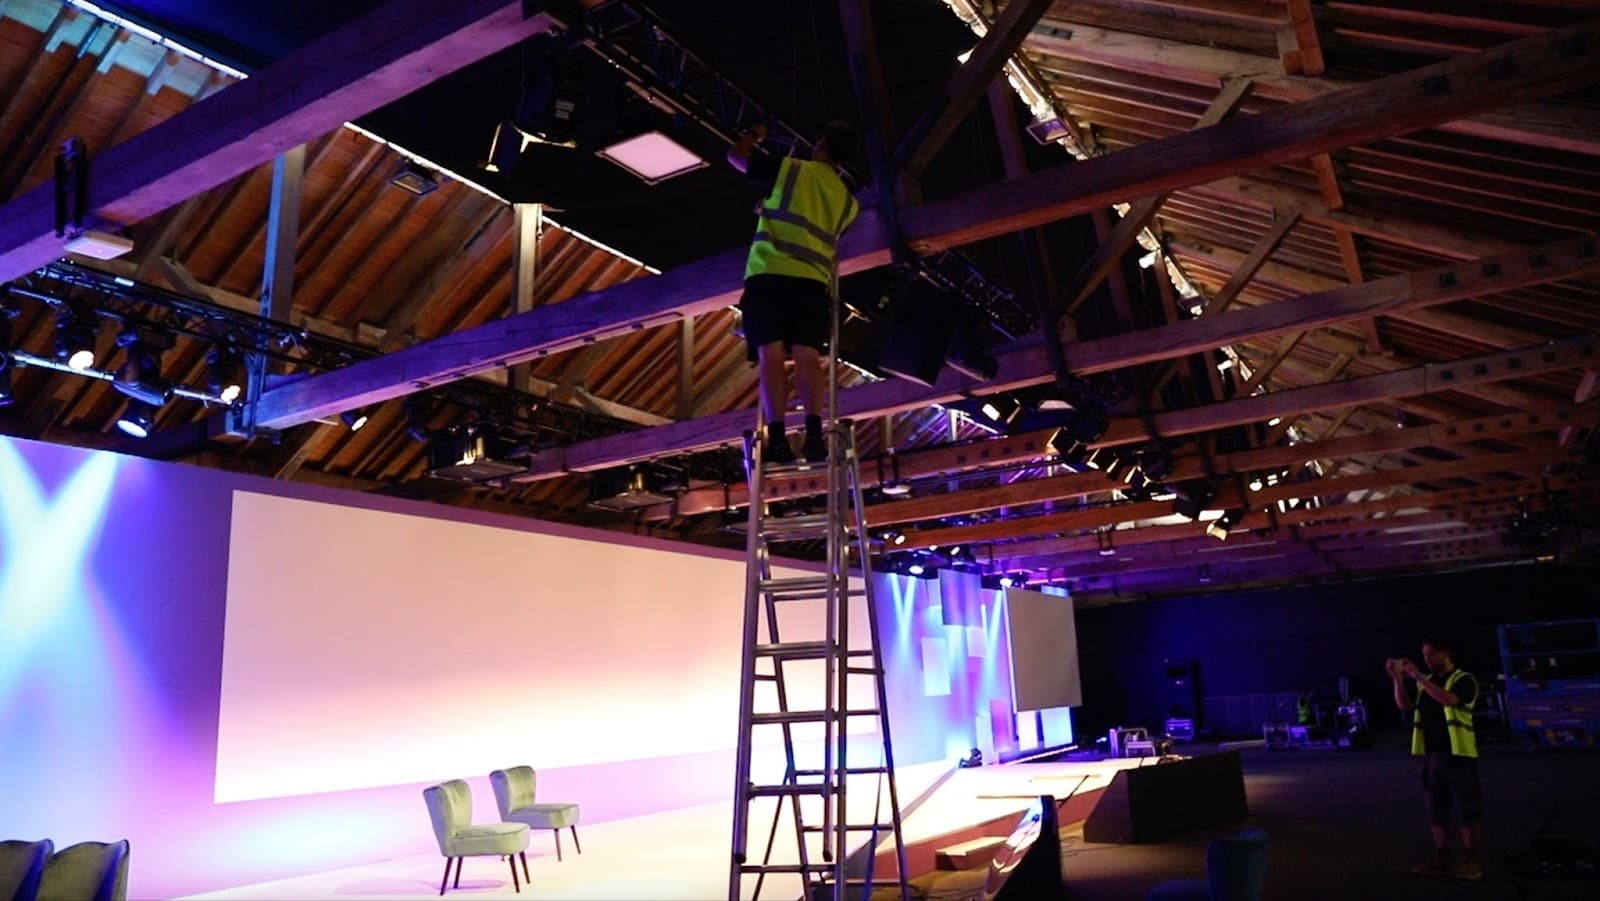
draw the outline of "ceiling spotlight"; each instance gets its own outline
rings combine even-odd
[[[907,538],[905,534],[897,530],[888,530],[881,535],[882,539],[886,545],[899,547],[906,542]]]
[[[910,494],[911,490],[911,486],[906,482],[898,480],[882,484],[879,490],[883,495],[896,497]]]
[[[390,183],[416,196],[422,196],[439,189],[437,175],[434,171],[408,159],[396,174],[389,179]]]
[[[992,422],[1003,425],[1009,425],[1018,417],[1022,410],[1022,404],[1014,398],[1001,396],[985,399],[980,408],[981,413]]]
[[[230,346],[218,345],[207,351],[206,360],[208,368],[208,386],[211,394],[227,404],[232,404],[243,395],[243,379],[241,373],[242,365],[238,352]]]
[[[130,436],[141,439],[147,437],[153,427],[153,423],[157,407],[139,400],[130,400],[125,410],[116,424],[119,429]]]
[[[907,566],[907,571],[910,575],[917,576],[923,575],[926,571],[926,567],[921,562],[913,562]]]
[[[56,322],[56,358],[73,369],[81,371],[93,368],[95,361],[94,345],[99,322],[94,315],[83,311],[67,310],[58,314]]]
[[[347,425],[352,432],[357,431],[364,427],[368,423],[370,416],[365,408],[344,411],[340,415],[341,420]]]
[[[130,328],[119,334],[116,342],[125,352],[124,362],[117,370],[112,384],[116,390],[136,400],[158,407],[170,400],[173,394],[173,387],[161,378],[159,356],[164,347],[158,346],[159,340]],[[166,336],[164,344],[170,347],[171,337]]]
[[[1223,512],[1222,516],[1208,524],[1206,528],[1206,534],[1219,540],[1225,540],[1229,537],[1230,531],[1244,519],[1245,511],[1241,508],[1231,508]]]
[[[1001,588],[1010,588],[1016,583],[1010,574],[1004,574],[999,577],[998,582]]]

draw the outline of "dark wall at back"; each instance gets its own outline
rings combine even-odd
[[[1304,691],[1322,683],[1333,689],[1341,675],[1349,678],[1352,694],[1365,699],[1375,730],[1400,726],[1382,664],[1386,657],[1419,657],[1419,641],[1431,632],[1452,640],[1457,664],[1486,681],[1500,670],[1496,625],[1510,623],[1600,616],[1600,570],[1579,567],[1515,566],[1447,574],[1125,603],[1079,609],[1076,617],[1085,706],[1075,712],[1076,732],[1086,740],[1118,725],[1144,725],[1159,730],[1176,709],[1193,708],[1193,697]],[[1188,668],[1195,685],[1174,685],[1168,669]]]

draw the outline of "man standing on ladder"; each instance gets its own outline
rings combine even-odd
[[[786,355],[794,360],[798,392],[805,414],[803,453],[808,462],[823,462],[828,454],[822,431],[822,412],[825,387],[821,356],[830,336],[833,298],[837,290],[837,244],[840,236],[860,211],[839,171],[855,152],[860,139],[849,122],[829,122],[807,161],[791,155],[778,159],[756,150],[766,136],[766,128],[759,124],[739,137],[726,155],[729,163],[766,191],[745,270],[745,290],[739,302],[750,361],[757,362],[764,429],[762,460],[778,464],[794,463],[795,455],[785,433],[784,411],[789,392],[784,370]]]

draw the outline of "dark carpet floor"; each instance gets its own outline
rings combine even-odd
[[[1269,899],[1360,899],[1364,901],[1420,897],[1435,901],[1511,898],[1600,901],[1600,880],[1589,874],[1531,872],[1520,857],[1553,810],[1562,812],[1545,835],[1584,842],[1592,849],[1600,839],[1600,751],[1534,752],[1509,744],[1484,746],[1480,765],[1486,808],[1480,854],[1486,875],[1478,882],[1415,876],[1409,870],[1431,853],[1416,762],[1408,755],[1399,733],[1381,734],[1374,751],[1245,749],[1243,759],[1250,817],[1244,821],[1184,835],[1158,845],[1108,845],[1083,842],[1080,828],[1064,833],[1063,866],[1071,898],[1083,901],[1138,899],[1152,886],[1169,879],[1204,877],[1204,847],[1211,838],[1253,824],[1269,832],[1271,847],[1265,897]]]

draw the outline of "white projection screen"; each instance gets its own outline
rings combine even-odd
[[[1073,602],[1069,597],[1045,594],[1025,589],[1006,589],[1006,621],[1012,649],[1013,686],[1015,709],[1019,712],[1081,706],[1082,696]]]
[[[740,559],[557,536],[238,491],[233,498],[215,796],[219,803],[481,775],[518,762],[551,768],[731,749],[736,739],[744,564]]]

